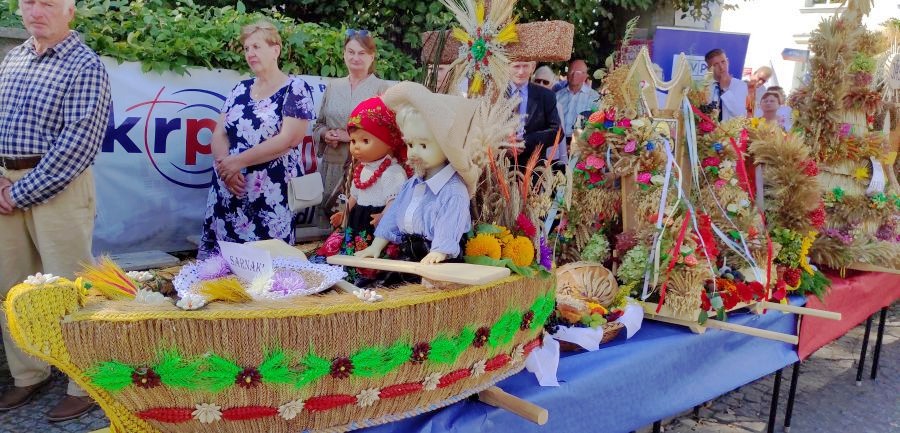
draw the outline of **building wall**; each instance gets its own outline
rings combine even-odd
[[[797,62],[782,60],[781,51],[786,48],[808,49],[808,34],[815,29],[820,21],[840,10],[840,1],[829,4],[813,4],[813,0],[729,0],[728,4],[736,5],[735,9],[722,10],[719,30],[751,34],[745,65],[754,69],[764,65],[771,65],[775,71],[777,83],[788,91],[798,86],[803,73],[802,65]],[[865,19],[864,24],[872,30],[878,30],[883,22],[892,17],[900,17],[900,0],[875,0],[875,5],[870,15]],[[768,85],[776,85],[773,81]]]

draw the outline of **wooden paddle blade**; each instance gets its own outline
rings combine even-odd
[[[328,264],[415,274],[427,279],[469,285],[480,285],[489,283],[510,276],[510,270],[506,268],[460,263],[443,263],[427,265],[416,262],[410,262],[394,260],[370,258],[359,258],[354,256],[336,255],[327,258]]]

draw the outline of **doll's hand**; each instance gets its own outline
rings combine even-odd
[[[419,263],[426,264],[434,264],[443,262],[447,258],[446,254],[439,252],[431,252],[423,258]]]
[[[373,257],[371,258],[377,257],[381,252],[372,246],[371,246],[355,253],[354,255],[355,257],[364,258]]]
[[[377,227],[383,215],[383,212],[371,215],[371,223],[373,227]]]
[[[330,222],[332,226],[337,227],[343,224],[344,213],[339,211],[339,212],[334,213],[330,218]]]

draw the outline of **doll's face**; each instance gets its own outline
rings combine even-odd
[[[359,161],[364,162],[372,162],[380,159],[391,152],[391,148],[383,141],[372,134],[362,129],[357,128],[350,132],[350,140],[349,149],[352,156]]]
[[[419,176],[426,176],[426,174],[435,172],[447,164],[447,158],[439,145],[430,132],[423,123],[413,122],[408,122],[401,130],[407,146],[407,162]]]

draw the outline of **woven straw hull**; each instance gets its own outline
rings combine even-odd
[[[362,303],[351,295],[331,293],[286,304],[234,305],[215,303],[200,311],[180,311],[172,306],[136,306],[124,301],[89,301],[82,309],[70,300],[62,302],[54,288],[20,285],[13,289],[7,309],[15,337],[27,350],[51,362],[76,379],[103,406],[116,432],[258,432],[341,431],[392,421],[444,406],[488,387],[523,368],[524,356],[539,345],[543,321],[531,323],[540,304],[549,299],[552,310],[553,280],[509,278],[487,286],[441,290],[410,286],[387,292],[386,301],[374,304]],[[242,371],[235,377],[233,370],[220,386],[185,385],[192,377],[165,376],[161,363],[166,351],[176,350],[182,366],[195,365],[198,378],[215,369],[204,364],[214,354]],[[358,370],[342,374],[335,367],[398,344],[413,348],[412,356],[377,374],[365,374],[354,364],[347,365]],[[156,381],[142,387],[135,375],[116,388],[96,372],[113,363],[124,367],[127,374],[145,374],[149,369],[159,373]],[[264,365],[275,348],[288,355],[284,366],[295,374],[282,384],[269,381]],[[315,369],[302,362],[311,354],[326,363],[324,372],[301,384],[298,377]],[[453,355],[441,357],[436,348],[441,338],[462,343]],[[32,307],[43,301],[63,306],[46,312]],[[494,339],[481,332],[472,340],[470,336],[488,328]],[[257,373],[242,383],[248,370]]]

